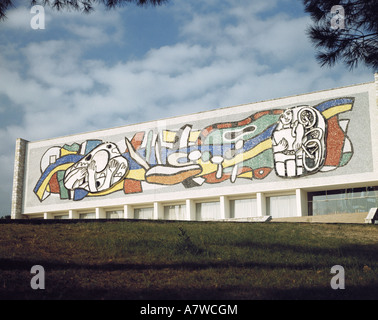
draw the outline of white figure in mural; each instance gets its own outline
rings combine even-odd
[[[308,106],[301,106],[285,110],[281,115],[279,123],[272,136],[272,141],[274,157],[275,167],[277,175],[284,177],[297,177],[316,170],[320,167],[325,154],[324,142],[325,122],[320,112],[313,108]]]
[[[86,190],[93,193],[103,191],[108,189],[123,178],[128,172],[128,162],[121,154],[117,146],[113,143],[104,143],[95,148],[82,159],[66,171],[64,179],[64,184],[67,189],[72,190],[79,188]]]

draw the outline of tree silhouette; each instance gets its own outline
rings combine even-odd
[[[307,31],[309,37],[318,50],[316,57],[321,66],[333,66],[338,62],[342,61],[351,69],[357,67],[359,63],[363,63],[374,71],[378,70],[378,0],[303,0],[306,12],[310,14],[314,24]]]
[[[144,6],[151,5],[155,6],[160,5],[169,1],[167,0],[29,0],[31,6],[36,5],[48,6],[58,11],[63,10],[71,10],[80,11],[84,13],[91,13],[94,9],[95,5],[102,4],[107,8],[110,9],[123,6],[129,4],[133,3],[139,6]],[[14,7],[14,1],[10,0],[0,0],[0,20],[4,20],[6,17],[6,13],[10,8]]]

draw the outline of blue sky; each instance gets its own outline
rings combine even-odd
[[[223,107],[237,105],[360,83],[373,81],[373,72],[363,67],[350,71],[341,64],[333,68],[320,68],[315,59],[315,51],[304,32],[311,23],[309,16],[305,14],[301,0],[171,0],[167,5],[143,8],[131,5],[115,10],[109,10],[99,7],[90,16],[74,12],[55,12],[45,7],[45,30],[33,30],[29,24],[34,15],[30,13],[30,7],[19,5],[8,12],[8,19],[0,24],[0,155],[0,215],[10,214],[15,140],[19,137],[32,141],[97,130]]]

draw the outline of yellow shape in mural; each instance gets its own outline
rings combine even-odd
[[[326,120],[337,114],[340,113],[347,111],[350,111],[352,108],[352,104],[343,104],[345,105],[341,105],[330,108],[322,112],[322,113]]]

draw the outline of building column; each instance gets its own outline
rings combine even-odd
[[[106,213],[104,209],[105,208],[96,208],[95,211],[95,218],[98,219],[106,219]]]
[[[257,215],[260,216],[265,216],[267,215],[266,208],[266,197],[264,193],[260,193],[260,192],[256,194],[257,202]]]
[[[124,205],[124,218],[127,219],[134,219],[134,210],[132,206],[130,205]]]
[[[220,196],[220,215],[221,219],[229,219],[230,217],[230,211],[229,200],[227,196]]]
[[[13,180],[12,199],[11,214],[11,219],[22,219],[22,209],[23,189],[25,170],[25,165],[26,149],[28,141],[19,138],[16,140],[15,153],[14,171]]]
[[[297,216],[308,216],[307,193],[307,192],[301,189],[296,189],[296,204]]]
[[[376,105],[378,108],[378,72],[374,74],[375,79],[376,91]]]
[[[54,219],[54,217],[53,213],[49,212],[45,212],[44,215],[44,219]]]
[[[69,219],[79,219],[79,215],[77,211],[73,210],[69,210]]]
[[[194,201],[190,199],[186,199],[186,220],[196,220],[196,206]]]
[[[162,204],[158,202],[154,202],[154,218],[155,220],[164,219],[164,209]]]

